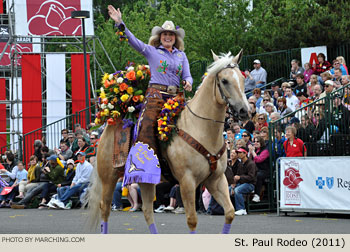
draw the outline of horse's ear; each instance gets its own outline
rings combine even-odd
[[[211,50],[213,57],[214,61],[216,61],[220,58],[212,51],[214,50]]]
[[[241,49],[239,53],[233,58],[232,62],[238,64],[239,64],[242,58],[243,54],[243,49]]]

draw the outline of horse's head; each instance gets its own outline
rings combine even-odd
[[[238,65],[241,60],[243,54],[241,50],[235,57],[231,56],[231,53],[226,54],[219,57],[212,51],[214,61],[212,65],[208,68],[208,73],[216,75],[215,79],[215,90],[218,90],[215,95],[218,103],[223,104],[227,104],[235,117],[241,120],[245,120],[249,118],[250,107],[246,98],[244,91],[244,78],[240,70]]]

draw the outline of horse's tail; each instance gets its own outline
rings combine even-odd
[[[101,218],[101,212],[100,205],[102,194],[102,183],[97,171],[97,163],[96,158],[92,166],[94,167],[90,180],[89,186],[85,198],[83,206],[84,208],[88,205],[88,214],[87,227],[90,231],[92,230],[96,230],[99,224],[99,222]]]

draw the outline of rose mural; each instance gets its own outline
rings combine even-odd
[[[300,174],[298,170],[294,168],[291,167],[285,170],[285,177],[282,183],[290,189],[296,189],[301,181],[304,179],[300,178]]]
[[[30,3],[27,0],[27,7],[28,27],[30,35],[69,35],[82,35],[81,26],[81,19],[71,19],[71,12],[73,11],[80,10],[80,0],[31,0]]]

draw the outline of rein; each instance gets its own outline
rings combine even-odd
[[[234,63],[230,63],[232,64],[229,64],[224,68],[219,71],[216,75],[216,85],[217,85],[222,98],[226,103],[226,104],[230,103],[228,101],[228,99],[225,95],[219,83],[218,74],[225,69],[230,68],[234,69],[232,68],[238,67],[238,64]],[[221,123],[225,124],[225,122],[224,121],[214,120],[216,119],[207,118],[200,116],[193,112],[188,105],[187,103],[186,106],[192,114],[198,118],[202,119],[203,120],[211,121],[217,123]],[[236,116],[230,111],[229,109],[229,114]],[[216,88],[214,89],[215,91],[214,96],[216,96]]]

